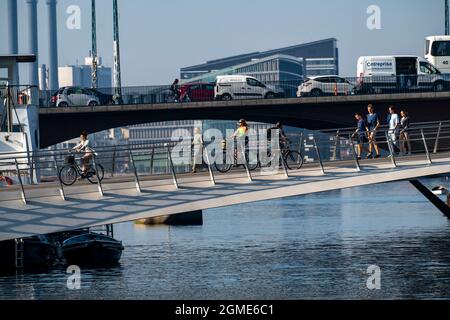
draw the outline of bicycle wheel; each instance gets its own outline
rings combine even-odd
[[[257,169],[259,165],[259,162],[257,160],[252,162],[250,162],[250,158],[248,150],[246,153],[246,159],[249,171],[253,171]]]
[[[97,164],[96,166],[98,170],[98,172],[97,173],[94,166],[92,166],[88,174],[87,179],[91,184],[97,184],[99,179],[101,183],[104,177],[104,169],[102,165],[101,164]]]
[[[289,151],[285,156],[284,158],[286,165],[289,170],[297,170],[302,168],[304,160],[302,155],[299,152],[295,151]]]
[[[70,186],[74,184],[76,182],[78,175],[77,169],[76,169],[75,165],[66,165],[61,168],[58,174],[58,177],[61,183],[66,186]]]
[[[214,165],[217,171],[221,172],[222,173],[226,173],[231,170],[232,166],[232,161],[227,155],[226,151],[223,152],[223,157],[220,162],[217,158],[214,160]]]

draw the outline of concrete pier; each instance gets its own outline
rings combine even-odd
[[[183,213],[172,215],[167,215],[155,217],[148,218],[139,220],[136,221],[136,224],[153,225],[158,225],[165,224],[163,225],[182,226],[196,226],[203,225],[203,217],[202,210],[195,211]]]

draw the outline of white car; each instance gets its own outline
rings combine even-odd
[[[345,79],[341,77],[334,75],[330,75],[328,76],[322,76],[310,77],[303,83],[298,87],[297,97],[316,97],[328,95],[349,95],[353,93],[354,89],[354,85]]]
[[[91,90],[87,88],[75,87],[66,87],[59,90],[56,95],[56,107],[81,106],[96,106],[100,105],[100,101],[97,95]]]
[[[231,75],[227,76],[217,76],[214,96],[216,100],[222,100],[227,101],[231,100],[252,99],[272,99],[282,95],[283,91],[276,88],[270,85],[266,85],[253,77],[244,75]]]

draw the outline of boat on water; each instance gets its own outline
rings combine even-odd
[[[62,250],[62,254],[68,265],[91,266],[108,266],[117,264],[120,260],[124,248],[121,241],[119,241],[111,237],[101,234],[91,232],[71,237],[63,241],[61,246]]]
[[[33,270],[45,269],[54,266],[57,261],[57,246],[49,240],[48,236],[42,235],[24,238],[22,243],[16,244],[16,240],[0,241],[0,271],[9,271],[18,269]]]

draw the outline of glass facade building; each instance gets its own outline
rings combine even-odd
[[[326,72],[328,74],[339,74],[339,52],[337,46],[337,40],[334,38],[330,38],[313,42],[260,52],[255,52],[208,61],[203,64],[181,68],[180,75],[181,80],[186,81],[213,72],[248,63],[256,60],[260,60],[275,55],[284,55],[303,59],[306,63],[306,70],[303,74],[308,77],[322,74]],[[314,67],[308,68],[308,60],[314,65],[317,63],[327,63],[326,71],[324,65],[322,68]],[[328,60],[325,62],[320,59]]]

